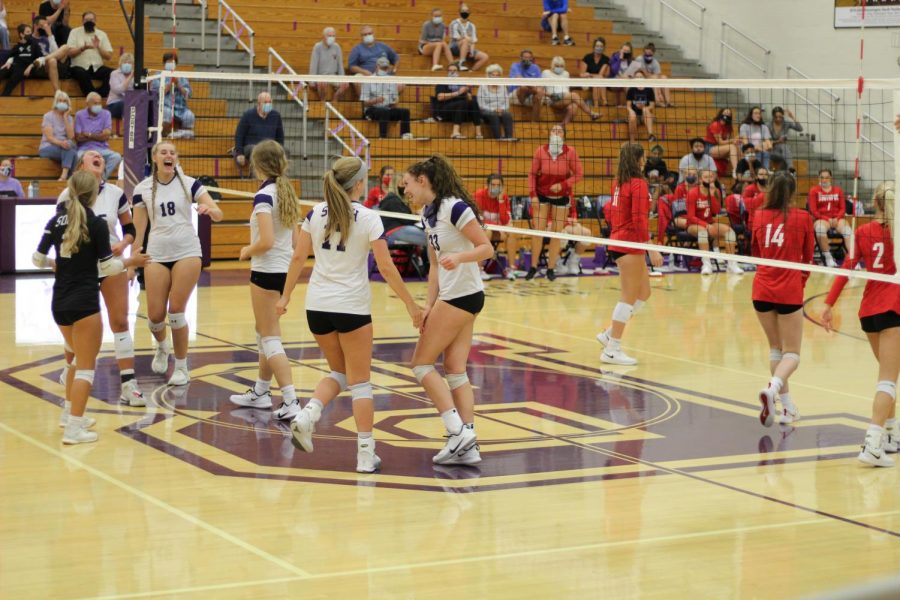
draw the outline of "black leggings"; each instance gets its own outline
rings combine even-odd
[[[401,136],[410,132],[410,109],[394,107],[367,107],[365,110],[365,117],[371,120],[379,122],[379,136],[382,138],[387,137],[388,124],[393,121],[400,121],[400,130]]]
[[[475,125],[481,125],[481,113],[476,100],[462,97],[458,97],[453,99],[437,103],[435,112],[437,117],[439,117],[443,120],[458,125],[469,121]]]
[[[502,113],[490,112],[481,112],[481,118],[488,124],[495,139],[508,138],[514,137],[513,128],[513,119],[510,111],[503,111]],[[503,132],[501,136],[501,123]]]

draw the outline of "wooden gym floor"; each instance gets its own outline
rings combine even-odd
[[[196,335],[191,347],[192,384],[169,390],[150,370],[150,337],[138,306],[136,332],[138,378],[153,407],[140,409],[118,406],[118,382],[110,344],[104,347],[89,411],[98,421],[99,443],[63,448],[59,427],[61,348],[49,315],[49,278],[0,278],[0,579],[0,598],[273,597],[334,598],[789,598],[883,577],[900,571],[900,470],[862,468],[854,458],[865,431],[877,368],[855,318],[861,287],[847,290],[840,306],[841,334],[828,335],[813,322],[829,282],[817,274],[810,279],[802,365],[790,385],[804,417],[796,427],[764,428],[758,423],[756,393],[766,382],[768,349],[749,302],[752,273],[737,279],[679,274],[656,280],[650,305],[630,324],[626,348],[642,362],[632,370],[601,365],[595,333],[605,325],[618,294],[616,277],[585,276],[547,281],[489,282],[486,310],[478,320],[469,370],[479,404],[477,426],[484,461],[480,468],[434,467],[430,458],[442,443],[442,425],[406,367],[416,336],[384,284],[373,284],[376,342],[372,381],[376,388],[376,434],[384,471],[364,476],[355,474],[355,434],[347,396],[325,411],[313,455],[294,452],[288,429],[265,411],[233,407],[226,395],[244,390],[254,378],[256,356],[245,270],[207,271],[189,312]],[[299,393],[306,398],[326,368],[305,326],[299,287],[283,332]],[[424,283],[414,283],[415,292],[424,299]]]

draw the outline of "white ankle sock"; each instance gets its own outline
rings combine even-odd
[[[606,349],[610,352],[615,352],[621,350],[621,340],[616,338],[610,337],[609,342]]]
[[[281,387],[281,391],[284,403],[291,404],[297,401],[295,388],[292,384],[287,386]]]
[[[71,415],[71,409],[72,403],[69,401],[64,401],[64,414],[69,415]]]
[[[896,419],[894,418],[890,418],[886,420],[885,424],[884,429],[889,430],[893,429],[896,425]]]
[[[175,369],[187,369],[187,359],[186,357],[182,359],[175,358],[174,363]]]
[[[770,380],[769,385],[774,391],[777,396],[784,384],[783,380],[777,376],[773,376]]]
[[[454,408],[441,414],[441,417],[448,433],[453,434],[460,432],[464,425],[456,409]]]
[[[791,398],[789,393],[783,393],[778,396],[784,408],[793,413],[797,412],[796,411],[796,407],[793,402]]]
[[[265,393],[270,391],[271,385],[271,380],[265,380],[257,379],[254,386],[254,393],[258,396],[264,395]]]
[[[321,413],[324,407],[322,402],[315,398],[311,398],[307,403],[304,409],[310,411],[311,415],[313,421],[317,422],[321,418]]]

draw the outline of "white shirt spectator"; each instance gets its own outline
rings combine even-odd
[[[753,144],[758,150],[762,150],[762,142],[765,140],[771,140],[772,138],[771,134],[766,124],[749,124],[745,123],[740,125],[739,134],[740,137],[747,138],[749,143]]]
[[[311,56],[309,73],[315,75],[345,75],[344,65],[342,55],[342,50],[337,41],[330,46],[326,45],[324,41],[319,41],[314,45]]]
[[[509,98],[505,86],[499,86],[483,85],[478,89],[477,96],[478,105],[481,110],[487,112],[495,112],[499,110],[509,111]]]
[[[360,101],[364,103],[374,98],[383,97],[383,102],[373,105],[377,107],[387,107],[396,104],[399,100],[399,90],[397,84],[387,82],[383,83],[367,83],[363,85],[360,97]]]
[[[450,31],[451,40],[457,42],[465,37],[469,37],[472,44],[472,50],[469,51],[474,53],[474,45],[478,40],[476,31],[477,29],[474,23],[458,18],[451,22]]]
[[[630,63],[625,71],[625,77],[633,77],[639,71],[643,70],[645,74],[652,75],[657,75],[661,74],[661,66],[658,60],[654,57],[651,62],[647,63],[641,55]]]
[[[570,85],[545,85],[545,90],[548,95],[561,94],[569,93],[570,89]],[[549,69],[545,69],[542,73],[542,78],[553,79],[570,79],[569,71],[564,71],[560,74],[555,73]]]
[[[67,45],[71,48],[81,48],[93,42],[93,38],[97,37],[103,50],[111,53],[113,49],[106,33],[98,28],[92,33],[86,33],[83,26],[71,30],[68,38]],[[88,70],[92,67],[96,70],[105,65],[103,59],[99,51],[92,47],[83,51],[70,59],[70,66],[75,67],[79,67]]]

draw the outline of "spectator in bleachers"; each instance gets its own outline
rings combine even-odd
[[[619,51],[613,53],[610,58],[608,77],[623,79],[628,77],[626,74],[633,61],[633,45],[629,42],[625,42]],[[625,88],[610,88],[610,91],[614,92],[616,96],[616,106],[620,108],[625,108],[625,101],[624,96],[625,92]]]
[[[77,147],[75,141],[74,118],[72,114],[71,100],[65,92],[58,90],[55,94],[52,109],[43,115],[42,124],[42,136],[38,152],[40,157],[49,159],[61,163],[62,171],[58,181],[66,181],[70,172],[74,167],[77,157]]]
[[[544,102],[545,94],[545,87],[534,85],[522,86],[512,86],[508,89],[512,95],[511,100],[515,100],[519,105],[532,107],[532,121],[540,121],[540,109]],[[526,49],[520,52],[520,60],[512,64],[509,73],[510,78],[541,78],[542,74],[540,67],[534,61],[534,56],[531,50]]]
[[[372,188],[369,192],[364,204],[367,208],[376,209],[389,192],[397,193],[397,179],[395,176],[395,171],[393,167],[389,165],[385,165],[380,169],[378,185]]]
[[[442,54],[447,58],[448,65],[454,62],[453,55],[447,42],[448,28],[446,24],[444,24],[442,10],[439,8],[434,8],[431,12],[431,19],[423,23],[418,43],[418,50],[420,55],[432,57],[432,71],[437,71],[443,68],[440,62]]]
[[[195,121],[195,116],[188,106],[188,100],[192,94],[192,89],[188,79],[179,77],[172,79],[167,79],[163,105],[163,136],[171,134],[171,139],[192,139],[194,135],[193,128]],[[162,58],[164,71],[176,71],[178,62],[177,56],[174,52],[165,52]],[[160,79],[152,80],[150,87],[151,91],[155,96],[159,93]],[[173,132],[174,125],[178,125],[178,130]]]
[[[579,64],[580,77],[585,78],[593,78],[600,79],[609,77],[610,65],[609,67],[610,59],[604,53],[606,41],[604,37],[597,37],[594,41],[593,51],[585,55]],[[590,88],[594,107],[603,106],[607,105],[607,92],[605,87],[594,87]]]
[[[731,108],[721,108],[707,128],[704,140],[706,144],[706,151],[714,160],[728,158],[731,164],[733,178],[737,179],[738,167],[738,147],[739,141],[734,136],[733,123],[733,114]]]
[[[31,77],[35,68],[34,61],[41,57],[41,51],[39,46],[33,38],[31,27],[25,24],[21,24],[17,26],[18,42],[12,49],[7,61],[0,68],[0,80],[7,80],[1,96],[9,96],[15,87],[25,79]]]
[[[829,231],[834,230],[844,238],[844,247],[849,248],[852,231],[845,217],[847,212],[845,195],[841,187],[833,184],[833,175],[830,169],[820,169],[818,176],[818,185],[812,187],[808,194],[808,209],[814,219],[814,229],[819,248],[828,267],[836,267],[837,264],[830,251]]]
[[[510,141],[514,140],[513,116],[509,109],[509,98],[505,86],[495,85],[483,85],[478,88],[477,100],[482,119],[488,123],[494,138],[503,141]],[[487,78],[498,78],[503,76],[503,68],[498,64],[491,64],[486,69]]]
[[[337,42],[335,29],[329,26],[323,29],[322,35],[323,39],[315,44],[311,53],[309,73],[313,75],[345,75],[345,71],[341,47]],[[349,90],[349,83],[333,83],[317,82],[314,88],[319,98],[324,101],[328,99],[328,87],[334,88],[333,102],[338,100]]]
[[[389,122],[400,121],[401,139],[413,139],[410,130],[410,113],[409,109],[397,106],[402,87],[385,79],[383,83],[367,83],[363,85],[360,94],[360,100],[364,103],[364,117],[379,123],[379,137],[386,138]],[[376,74],[385,78],[391,76],[393,67],[387,56],[382,56],[376,59]]]
[[[236,163],[241,169],[248,164],[254,147],[261,142],[267,140],[275,140],[279,145],[284,146],[284,130],[283,123],[280,113],[274,109],[271,95],[267,92],[260,92],[257,97],[257,101],[255,106],[246,110],[241,117],[235,133],[234,148],[234,155]]]
[[[475,139],[482,139],[481,124],[481,113],[477,103],[471,93],[469,86],[447,83],[436,86],[436,95],[435,118],[454,124],[450,139],[466,139],[460,129],[462,122],[472,122],[475,128]],[[448,67],[448,78],[456,78],[460,74],[457,65],[451,63]]]
[[[742,174],[749,171],[754,175],[753,179],[755,180],[755,173],[762,165],[761,161],[757,158],[756,150],[752,143],[743,143],[741,147],[742,157],[736,166],[737,173]]]
[[[758,106],[752,106],[748,112],[739,129],[739,135],[743,144],[752,144],[756,150],[756,155],[762,165],[768,169],[769,163],[769,153],[773,147],[771,133],[767,125],[763,122],[762,115],[762,109]]]
[[[45,17],[37,16],[32,22],[33,38],[40,47],[42,56],[36,64],[32,77],[43,79],[49,79],[55,90],[59,90],[59,80],[69,78],[68,55],[68,46],[64,44],[62,48],[58,46],[48,22]]]
[[[0,162],[0,193],[6,193],[10,192],[14,193],[16,198],[24,198],[25,195],[20,181],[12,176],[12,161],[8,158],[3,158]]]
[[[675,183],[667,181],[670,177],[670,173],[664,160],[663,159],[664,150],[662,146],[657,144],[650,148],[650,156],[646,161],[644,170],[645,176],[649,176],[649,172],[654,170],[658,172],[661,181],[668,183]]]
[[[361,43],[352,48],[348,61],[348,71],[355,75],[374,75],[379,67],[378,63],[379,59],[384,58],[388,61],[389,73],[396,73],[400,57],[391,47],[384,43],[376,41],[373,26],[366,25],[361,28]]]
[[[543,0],[543,4],[544,12],[542,17],[546,18],[550,26],[551,40],[551,45],[560,45],[559,32],[561,31],[564,37],[563,43],[568,46],[574,46],[575,44],[569,34],[568,19],[567,15],[568,9],[568,0]]]
[[[642,72],[648,79],[667,79],[668,77],[662,74],[661,66],[659,62],[655,57],[655,44],[649,43],[644,47],[642,56],[629,64],[625,72],[625,77],[634,77],[637,72]],[[661,107],[675,107],[671,100],[671,90],[664,88],[655,88],[656,95],[659,100],[658,105]]]
[[[691,152],[683,156],[679,163],[679,169],[680,175],[683,179],[687,170],[691,168],[695,169],[701,174],[706,171],[716,171],[716,167],[714,161],[709,155],[705,153],[706,146],[705,142],[702,138],[696,137],[689,141]]]
[[[4,0],[0,0],[0,49],[6,50],[10,49],[10,44],[7,19],[7,11],[5,7]]]
[[[50,25],[53,35],[58,46],[66,45],[71,31],[68,25],[69,21],[69,0],[44,0],[39,6],[38,12],[39,16],[45,17]]]
[[[96,26],[96,15],[89,11],[82,14],[83,26],[71,30],[67,42],[71,75],[77,82],[83,95],[87,96],[90,92],[95,91],[102,97],[107,97],[109,93],[109,81],[112,70],[105,66],[104,61],[112,59],[113,51],[107,34]],[[101,85],[95,89],[92,81],[98,81]]]
[[[486,187],[477,190],[474,195],[474,200],[480,211],[484,224],[510,226],[511,217],[510,200],[504,189],[504,181],[502,175],[496,173],[488,176]],[[508,234],[504,232],[492,231],[489,233],[492,244],[504,243],[507,259],[507,265],[503,270],[503,277],[512,280],[516,279],[512,267],[516,261],[519,244],[519,237],[513,234]],[[484,263],[480,263],[482,279],[490,279],[484,270]]]
[[[772,139],[773,147],[771,153],[774,156],[781,156],[784,160],[788,169],[792,168],[792,158],[788,142],[791,130],[798,132],[804,131],[802,125],[798,123],[793,113],[788,109],[786,110],[779,106],[772,109],[772,120],[768,125]],[[787,113],[787,119],[784,118]]]
[[[472,71],[477,71],[488,62],[489,56],[485,53],[476,49],[475,45],[478,41],[476,27],[469,19],[470,13],[468,6],[464,3],[460,5],[460,17],[451,22],[450,29],[450,49],[453,56],[458,58],[458,66],[461,71],[469,70],[465,63],[469,60],[473,61]]]
[[[672,211],[676,226],[682,229],[686,229],[687,225],[686,214],[686,199],[691,190],[699,186],[699,177],[697,169],[693,168],[686,169],[684,180],[677,184],[672,195],[673,196]]]
[[[134,58],[132,54],[126,52],[119,57],[118,68],[111,73],[110,78],[110,91],[107,101],[106,107],[113,119],[121,119],[123,114],[125,92],[133,88],[134,82]]]
[[[565,129],[560,125],[555,125],[550,129],[549,144],[542,144],[536,149],[528,177],[532,219],[532,228],[542,232],[548,228],[554,231],[561,231],[564,226],[574,194],[574,185],[583,179],[582,164],[574,148],[565,144]],[[560,240],[551,237],[548,250],[548,263],[547,278],[552,282],[556,277],[554,267],[560,255]],[[544,239],[535,235],[532,239],[532,264],[525,278],[530,281],[537,273],[537,265]]]
[[[121,159],[121,155],[111,149],[108,142],[112,132],[111,115],[102,105],[102,99],[97,92],[90,92],[86,99],[86,107],[76,113],[74,129],[78,150],[78,159],[84,153],[90,150],[95,150],[103,156],[105,163],[104,180],[108,180],[117,167]]]
[[[656,97],[654,89],[641,86],[639,82],[645,78],[643,72],[639,71],[635,74],[635,87],[629,87],[626,94],[626,108],[628,112],[628,119],[629,141],[635,143],[637,136],[638,124],[642,122],[646,128],[649,142],[654,142],[656,138],[653,132],[655,101]]]
[[[591,109],[584,101],[577,92],[571,91],[569,86],[564,84],[546,86],[545,92],[550,101],[550,107],[562,115],[561,123],[564,127],[569,123],[574,120],[579,109],[595,121],[601,117],[600,113]],[[566,70],[565,59],[561,56],[557,56],[552,59],[551,69],[542,71],[542,78],[549,79],[559,79],[570,80],[570,73]]]

